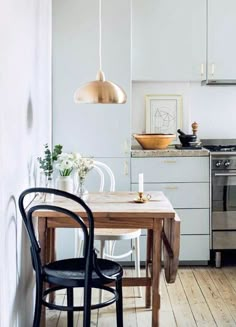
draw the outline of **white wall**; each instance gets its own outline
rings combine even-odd
[[[236,115],[236,86],[217,86],[219,87],[202,86],[198,83],[178,82],[180,83],[156,82],[133,82],[132,101],[132,133],[141,133],[145,132],[145,95],[150,94],[179,94],[183,96],[183,130],[187,132],[191,132],[191,125],[194,121],[198,122],[199,126],[198,134],[199,138],[236,138],[236,131],[235,127]]]
[[[0,38],[1,42],[0,61],[0,96],[1,100],[0,117],[0,152],[1,162],[0,177],[1,181],[0,196],[0,224],[1,228],[0,247],[0,258],[1,262],[0,269],[0,327],[12,327],[16,326],[27,327],[32,327],[32,315],[33,289],[34,281],[31,266],[28,244],[21,218],[17,208],[18,197],[21,191],[30,185],[34,186],[34,181],[28,172],[31,162],[40,152],[42,145],[50,140],[51,132],[51,4],[49,0],[3,0],[1,4],[0,19]]]

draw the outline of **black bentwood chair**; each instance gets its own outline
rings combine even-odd
[[[56,309],[62,311],[67,311],[67,327],[73,327],[73,311],[84,311],[83,327],[90,327],[91,317],[91,310],[102,308],[116,302],[116,318],[118,327],[123,327],[122,284],[122,279],[123,271],[121,266],[113,261],[102,259],[98,259],[94,250],[94,220],[92,212],[83,200],[72,194],[59,190],[47,188],[31,188],[23,191],[19,198],[19,208],[31,242],[31,250],[32,264],[36,274],[36,290],[35,307],[33,327],[37,327],[40,325],[41,307],[43,305],[51,309]],[[45,209],[60,213],[76,221],[83,231],[84,235],[84,250],[83,257],[79,258],[72,258],[50,262],[42,266],[40,256],[41,249],[36,237],[33,225],[33,218],[35,211]],[[45,202],[30,206],[27,211],[24,207],[24,200],[27,195],[37,194],[46,193],[53,194],[75,201],[85,212],[88,226],[86,226],[81,217],[68,209],[54,205],[53,202],[49,203]],[[58,305],[47,301],[50,293],[66,288],[67,294],[67,306]],[[93,288],[101,289],[113,293],[109,300],[96,304],[92,304],[91,300]],[[73,290],[78,287],[84,288],[84,295],[83,306],[74,306],[73,295]],[[50,287],[44,290],[44,283],[49,283]],[[106,286],[114,281],[115,287]]]

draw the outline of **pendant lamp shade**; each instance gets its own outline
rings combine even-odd
[[[127,98],[125,93],[123,89],[116,84],[110,81],[106,81],[104,74],[101,70],[97,74],[97,79],[81,86],[75,93],[74,97],[74,101],[77,103],[100,104],[98,103],[105,104],[122,104],[126,102]]]
[[[122,88],[116,84],[110,81],[106,81],[105,76],[102,70],[101,47],[101,0],[99,0],[99,57],[100,67],[95,80],[87,83],[83,85],[75,91],[74,98],[75,103],[99,104],[122,104],[126,102],[127,98],[126,94]]]

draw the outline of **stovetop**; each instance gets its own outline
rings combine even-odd
[[[231,152],[236,151],[236,145],[204,145],[204,149],[205,148],[212,152]]]
[[[201,142],[202,142],[202,146],[207,149],[215,155],[216,153],[222,155],[232,155],[236,154],[236,139],[202,139]]]

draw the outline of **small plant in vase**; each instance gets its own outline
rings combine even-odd
[[[54,161],[56,161],[58,157],[62,152],[62,150],[63,146],[59,144],[54,146],[54,148],[52,152],[47,144],[44,145],[44,146],[44,157],[39,157],[37,158],[39,162],[40,166],[40,170],[41,168],[44,173],[45,179],[45,185],[46,187],[51,186],[51,182],[53,178],[53,165]]]
[[[85,179],[89,171],[94,167],[94,163],[93,159],[84,157],[82,156],[78,153],[74,154],[74,160],[75,164],[74,165],[77,172],[78,179],[78,183],[77,194],[82,198],[85,200],[88,198],[88,192],[85,188],[84,183],[85,183]]]
[[[53,176],[54,166],[53,168],[54,161],[56,161],[58,157],[58,155],[60,155],[62,151],[63,146],[59,144],[54,146],[54,148],[52,152],[47,144],[45,144],[44,147],[44,156],[42,157],[37,157],[38,162],[39,160],[40,168],[42,171],[41,177],[43,177],[43,181],[41,178],[40,185],[41,186],[43,186],[47,188],[53,188]],[[54,194],[47,195],[45,192],[44,197],[44,201],[53,201],[54,196],[52,195]]]
[[[73,154],[63,153],[62,153],[58,156],[57,160],[56,167],[59,171],[59,176],[57,179],[57,188],[71,193],[73,192],[73,179],[71,178],[71,174],[73,170],[75,163]]]

